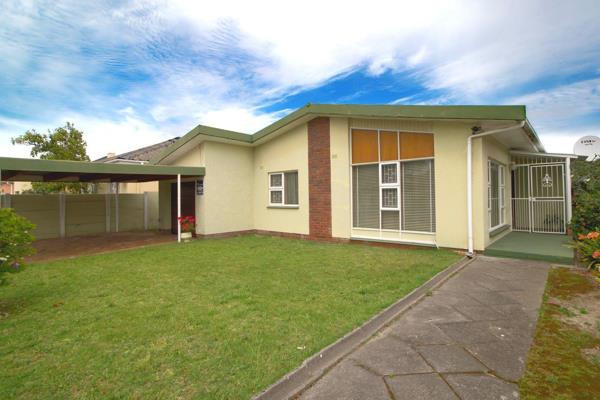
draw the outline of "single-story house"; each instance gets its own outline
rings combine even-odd
[[[547,153],[527,117],[525,106],[426,106],[309,104],[253,134],[248,134],[199,125],[154,157],[149,164],[205,168],[203,179],[180,182],[180,215],[195,215],[198,221],[196,234],[207,237],[256,232],[322,240],[375,241],[480,251],[512,230],[564,234],[571,215],[569,162],[573,155]],[[159,186],[159,222],[162,229],[177,230],[177,183],[162,181]]]

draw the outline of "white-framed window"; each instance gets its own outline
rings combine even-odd
[[[488,169],[487,173],[488,181],[488,205],[489,229],[493,230],[504,225],[505,221],[505,166],[493,160],[488,160]]]
[[[386,162],[380,164],[381,172],[381,186],[398,186],[399,182],[399,162]]]
[[[381,202],[380,207],[382,211],[387,210],[400,210],[399,187],[399,162],[386,162],[384,163],[380,163],[380,196]]]
[[[284,172],[274,172],[268,174],[269,182],[269,205],[274,206],[287,207],[285,206],[298,207],[298,171],[286,171]]]

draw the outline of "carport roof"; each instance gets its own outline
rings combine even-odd
[[[105,163],[78,161],[48,160],[0,157],[0,179],[7,181],[67,182],[139,182],[176,179],[178,174],[183,178],[195,178],[205,175],[205,167],[189,167],[177,166]]]

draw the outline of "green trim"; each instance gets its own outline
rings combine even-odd
[[[180,174],[183,177],[202,176],[206,173],[204,167],[165,166],[161,165],[137,164],[124,164],[80,161],[50,160],[0,157],[0,170],[11,171],[15,171],[22,175],[45,173],[73,173],[73,176],[87,174],[122,175],[168,176],[169,177]]]
[[[225,130],[203,125],[198,125],[178,140],[164,149],[156,156],[150,160],[150,164],[157,164],[171,154],[189,142],[197,136],[202,135],[224,139],[232,140],[250,144],[253,140],[251,135],[233,131]]]
[[[179,140],[165,149],[156,157],[151,160],[151,164],[157,164],[197,136],[202,135],[241,142],[251,144],[256,142],[268,135],[304,117],[330,116],[335,117],[423,119],[462,120],[510,120],[519,121],[526,120],[526,107],[522,105],[488,106],[465,105],[443,106],[421,105],[370,105],[348,104],[313,104],[309,103],[268,126],[252,134],[247,134],[200,125],[194,128]],[[536,133],[532,131],[535,141],[539,142]]]

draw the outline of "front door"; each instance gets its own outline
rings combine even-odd
[[[513,208],[513,230],[543,233],[566,233],[565,184],[563,164],[536,164],[525,166],[516,166],[513,170],[512,202]]]
[[[196,185],[195,182],[181,182],[181,216],[195,216],[195,189]],[[177,184],[172,182],[171,187],[171,231],[173,234],[177,234]]]

